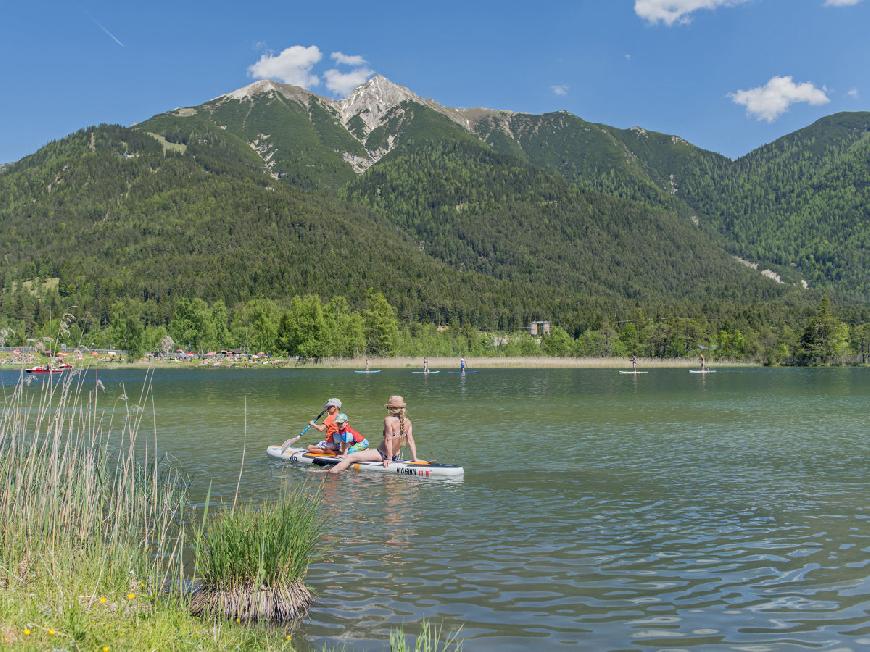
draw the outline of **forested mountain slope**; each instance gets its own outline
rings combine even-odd
[[[184,154],[164,150],[158,141],[141,131],[108,126],[84,130],[50,145],[17,164],[0,178],[2,283],[7,290],[22,279],[60,277],[60,292],[81,311],[103,319],[113,301],[126,297],[142,300],[154,321],[167,318],[177,297],[223,299],[228,305],[257,296],[281,298],[305,292],[361,298],[368,287],[383,289],[405,319],[459,320],[488,325],[500,319],[519,324],[536,310],[549,308],[549,297],[483,275],[457,271],[421,253],[414,242],[363,209],[322,194],[299,191],[278,182],[235,157],[220,158],[217,153],[233,151],[225,141],[215,141],[216,135],[202,136],[211,146],[192,141]]]
[[[834,287],[840,293],[864,302],[870,301],[870,261],[867,253],[870,248],[870,112],[835,114],[752,152],[726,167],[713,169],[695,168],[684,186],[683,199],[711,221],[712,225],[728,239],[734,251],[752,259],[780,265],[784,272],[793,267],[812,284]]]
[[[369,287],[384,291],[405,319],[513,329],[533,318],[550,318],[572,329],[636,313],[755,323],[782,322],[808,310],[819,298],[796,285],[804,266],[781,285],[736,262],[731,254],[778,261],[828,242],[831,260],[815,253],[806,265],[823,282],[860,284],[866,247],[867,139],[860,120],[833,121],[832,128],[773,145],[735,163],[676,138],[639,129],[619,130],[561,113],[533,116],[496,111],[448,109],[378,76],[343,100],[330,100],[292,86],[261,81],[200,105],[160,114],[132,128],[105,126],[80,131],[6,168],[0,176],[0,254],[3,258],[0,301],[8,304],[19,281],[57,276],[64,299],[103,321],[113,301],[127,297],[143,303],[150,321],[166,320],[179,296],[236,303],[255,297],[283,298],[308,291],[360,301]],[[815,218],[818,238],[801,232]],[[769,229],[768,218],[785,225]],[[748,191],[758,183],[766,192]]]
[[[719,241],[732,253],[777,270],[787,282],[809,281],[810,285],[834,288],[839,294],[864,302],[870,300],[870,283],[866,254],[870,237],[870,112],[835,114],[734,161],[694,146],[679,137],[652,132],[638,127],[625,130],[589,123],[564,112],[538,116],[495,111],[469,112],[474,120],[474,131],[498,151],[514,154],[536,165],[556,170],[572,183],[609,194],[644,201],[671,209],[723,238]]]

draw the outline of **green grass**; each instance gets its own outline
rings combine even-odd
[[[106,645],[111,650],[293,650],[285,630],[241,625],[231,621],[198,618],[190,614],[187,600],[180,597],[132,592],[130,578],[101,572],[102,556],[96,555],[90,559],[82,555],[66,558],[59,552],[41,559],[30,568],[25,582],[16,582],[0,589],[0,649],[40,650],[51,649],[100,651]],[[132,557],[138,556],[134,550],[127,550]]]

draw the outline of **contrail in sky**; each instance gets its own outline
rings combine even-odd
[[[124,43],[123,43],[112,33],[104,26],[92,17],[90,17],[93,22],[103,31],[119,45],[122,47],[126,47]]]

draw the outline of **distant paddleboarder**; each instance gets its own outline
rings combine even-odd
[[[460,373],[464,373],[466,370],[466,362],[464,357],[460,357],[459,363]]]
[[[702,352],[699,356],[700,368],[701,372],[706,370],[706,364],[704,356]]]
[[[631,362],[632,368],[635,372],[637,370],[637,366],[638,362],[637,356],[633,353],[631,357]]]
[[[430,372],[429,367],[428,358],[424,356],[423,365],[423,373],[429,374],[428,373]]]

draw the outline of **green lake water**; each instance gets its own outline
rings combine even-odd
[[[424,617],[450,631],[461,626],[465,650],[726,648],[751,649],[870,649],[870,369],[724,369],[705,377],[682,370],[657,370],[635,377],[597,370],[485,370],[464,377],[446,372],[427,377],[396,369],[365,377],[346,370],[157,370],[153,378],[159,442],[190,477],[193,498],[201,501],[211,482],[213,495],[232,499],[245,447],[241,494],[247,500],[269,500],[288,484],[323,483],[325,531],[321,558],[311,566],[308,579],[319,599],[294,640],[301,646],[383,650],[390,628],[403,624],[410,633]],[[377,443],[386,397],[398,393],[406,396],[421,457],[464,465],[465,480],[452,482],[352,473],[336,477],[268,460],[264,448],[297,433],[331,395],[341,397],[352,424]],[[139,396],[142,371],[100,371],[105,406],[126,387],[129,396]],[[8,387],[17,376],[4,371],[0,379]]]

